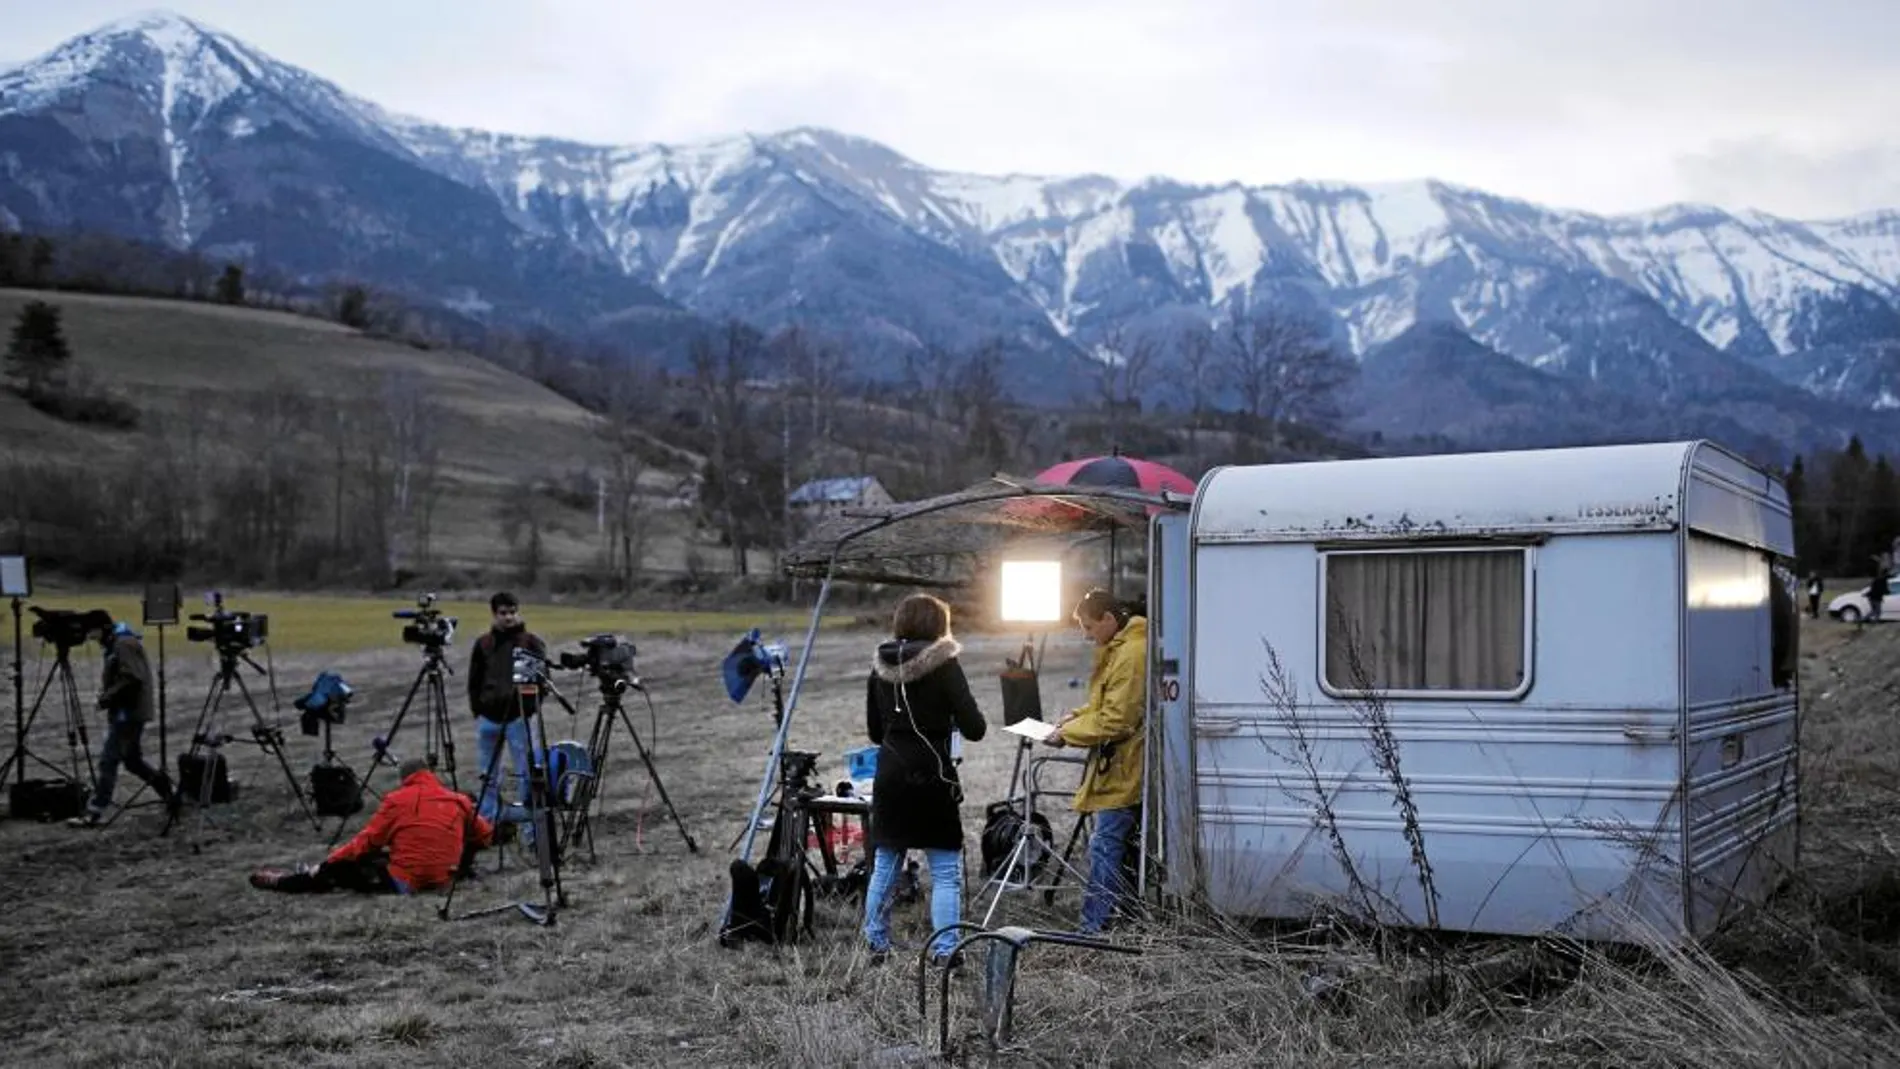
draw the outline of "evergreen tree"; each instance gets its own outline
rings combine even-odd
[[[1889,554],[1895,538],[1900,535],[1900,477],[1883,454],[1876,459],[1867,479],[1865,524],[1861,560],[1867,562],[1868,569],[1872,568],[1872,556]]]
[[[216,299],[221,303],[236,305],[244,303],[245,293],[244,275],[242,268],[236,264],[227,264],[215,285]]]
[[[365,329],[368,325],[368,291],[362,285],[350,285],[344,289],[339,298],[337,317],[342,324],[358,329]]]
[[[1834,564],[1840,575],[1859,577],[1867,574],[1870,566],[1866,552],[1868,491],[1870,465],[1862,441],[1854,435],[1843,453],[1836,457],[1830,466],[1825,514],[1828,527],[1828,544],[1832,547]]]
[[[22,393],[30,397],[42,395],[50,385],[58,383],[71,359],[71,352],[63,333],[59,308],[44,301],[30,301],[22,308],[12,331],[6,355],[7,375],[20,381]]]
[[[38,287],[46,283],[55,258],[53,245],[47,238],[40,237],[33,240],[28,256],[27,282],[29,286]]]

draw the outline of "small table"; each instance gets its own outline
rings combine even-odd
[[[871,830],[871,801],[869,796],[842,796],[827,794],[811,798],[805,802],[805,808],[811,816],[824,866],[824,876],[835,881],[839,875],[839,865],[834,845],[834,837],[841,824],[840,818],[858,820],[862,840],[868,842]],[[869,849],[864,853],[869,859]]]

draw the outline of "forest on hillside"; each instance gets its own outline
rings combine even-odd
[[[802,534],[788,498],[806,480],[874,474],[898,501],[954,490],[1000,471],[1025,477],[1065,459],[1115,451],[1156,460],[1195,478],[1214,465],[1369,455],[1396,445],[1342,435],[1340,403],[1356,368],[1309,325],[1264,317],[1141,337],[1111,332],[1098,347],[1089,402],[1055,410],[1015,399],[1000,344],[960,352],[926,346],[880,377],[858,374],[839,340],[798,327],[767,334],[734,319],[697,333],[682,362],[539,328],[494,327],[441,311],[419,309],[349,280],[311,287],[269,271],[101,235],[0,235],[0,286],[46,291],[56,330],[58,292],[103,293],[255,307],[327,319],[416,348],[461,348],[573,400],[598,416],[596,451],[513,488],[514,511],[499,523],[507,569],[520,581],[547,582],[540,502],[600,509],[604,535],[591,574],[624,590],[655,578],[644,554],[653,529],[640,488],[657,469],[673,472],[691,496],[694,519],[724,550],[708,571],[744,576],[759,552],[780,549]],[[42,314],[10,325],[7,386],[49,414],[151,439],[137,470],[90,471],[84,479],[18,459],[0,467],[0,489],[13,504],[0,537],[53,557],[52,565],[87,574],[166,575],[195,563],[250,581],[393,582],[431,569],[441,461],[429,396],[400,384],[345,389],[326,396],[264,395],[212,407],[231,415],[219,429],[140,414],[131,400],[59,370],[73,359]],[[1856,576],[1900,529],[1900,486],[1888,458],[1868,455],[1857,439],[1839,452],[1798,457],[1786,471],[1804,569]],[[1166,350],[1170,394],[1184,403],[1155,403]],[[89,526],[87,517],[104,515],[120,522]]]

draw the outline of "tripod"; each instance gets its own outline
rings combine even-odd
[[[72,782],[78,782],[81,764],[83,760],[89,797],[96,788],[96,777],[90,743],[70,659],[72,645],[56,644],[54,661],[49,667],[30,711],[16,723],[16,742],[14,751],[0,768],[0,782],[4,782],[11,771],[17,770],[19,780],[24,780],[26,762],[30,759]],[[32,751],[25,740],[55,683],[60,687],[59,701],[66,719],[66,736],[71,766],[71,775]],[[19,668],[16,663],[15,672],[18,678]]]
[[[646,698],[651,720],[656,720],[650,695],[638,679],[598,675],[601,702],[586,746],[591,768],[587,771],[564,770],[561,782],[553,784],[555,796],[565,803],[561,825],[563,853],[580,838],[585,837],[590,862],[596,859],[593,831],[593,819],[601,783],[605,776],[615,721],[623,724],[656,790],[691,853],[698,853],[696,842],[669,797],[649,751],[624,707],[621,695],[629,688],[638,690]],[[559,693],[549,689],[557,701],[573,716],[576,712]]]
[[[431,768],[441,768],[447,772],[451,788],[458,790],[452,726],[450,720],[444,680],[444,674],[453,672],[444,660],[444,646],[440,643],[424,644],[424,660],[402,704],[385,734],[380,738],[369,766],[359,783],[362,789],[379,798],[381,794],[368,785],[378,768],[386,764],[394,765],[397,761],[391,755],[399,733],[418,696],[422,695],[426,710],[424,717],[424,754]],[[345,815],[339,822],[329,844],[334,848],[351,819]]]
[[[223,765],[222,745],[231,742],[250,742],[276,758],[306,818],[320,831],[321,825],[284,753],[282,730],[266,721],[238,670],[240,662],[263,676],[268,672],[252,660],[244,647],[219,645],[219,671],[210,688],[193,729],[191,747],[180,759],[180,781],[176,787],[182,799],[186,787],[184,770],[195,762],[199,771],[196,794],[197,816],[191,844],[195,853],[199,848],[206,812],[213,802],[214,786]],[[224,697],[235,687],[252,714],[251,739],[214,731]],[[168,835],[184,809],[174,805],[159,835]]]
[[[1035,744],[1026,736],[1019,737],[1009,784],[1020,793],[990,807],[992,812],[1020,807],[1015,819],[1016,836],[1000,867],[992,874],[984,890],[994,889],[994,896],[982,924],[988,926],[1006,890],[1042,889],[1045,904],[1052,903],[1064,868],[1069,868],[1073,850],[1087,822],[1086,814],[1079,816],[1070,832],[1052,882],[1038,889],[1037,883],[1053,853],[1053,834],[1047,818],[1037,811],[1036,800],[1044,794],[1061,793],[1042,789],[1039,776],[1046,763],[1073,764],[1083,759],[1067,756],[1029,758],[1026,771],[1024,764]],[[1001,680],[1006,727],[1025,720],[1043,720],[1039,683],[1039,665],[1043,645],[1027,637],[1017,658],[1007,661]]]
[[[828,833],[817,837],[824,862],[823,870],[812,860],[808,845],[812,840],[821,792],[809,782],[819,755],[810,751],[785,750],[780,753],[777,779],[773,788],[775,813],[765,854],[756,870],[757,897],[743,905],[736,899],[721,923],[718,938],[722,947],[732,947],[751,938],[781,946],[812,934],[818,890],[838,888],[837,863]],[[858,799],[852,799],[861,819],[868,806]],[[745,867],[744,861],[733,861],[735,874]],[[827,807],[825,813],[838,811]]]
[[[569,904],[561,880],[561,844],[554,833],[553,802],[547,767],[547,741],[544,717],[534,715],[542,689],[552,694],[572,714],[572,707],[556,693],[545,673],[545,662],[536,661],[530,679],[522,679],[522,658],[517,657],[517,690],[520,712],[527,722],[530,737],[529,784],[528,796],[525,800],[542,891],[542,902],[515,901],[451,916],[452,901],[463,874],[463,868],[456,870],[437,913],[440,920],[462,920],[515,910],[541,927],[555,926],[558,912]],[[508,747],[505,738],[497,744],[485,768],[478,797],[485,797],[490,784],[497,785],[497,824],[500,816],[498,772],[502,752]]]

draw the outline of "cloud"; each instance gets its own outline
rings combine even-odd
[[[1787,214],[1810,220],[1836,217],[1877,206],[1900,207],[1900,143],[1865,144],[1812,152],[1790,146],[1780,138],[1766,137],[1739,142],[1728,142],[1679,159],[1679,168],[1691,199],[1719,204],[1773,203]]]

